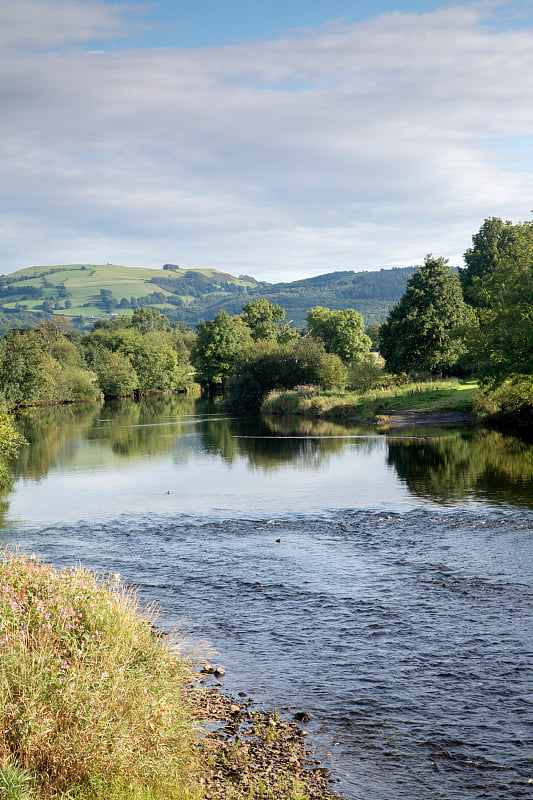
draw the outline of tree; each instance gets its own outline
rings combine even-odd
[[[146,308],[136,308],[131,318],[131,326],[141,331],[141,333],[146,333],[150,331],[168,331],[170,327],[169,321],[165,314],[156,309],[144,307]]]
[[[42,338],[36,331],[28,329],[12,329],[0,342],[0,384],[4,398],[10,407],[41,400],[47,385],[47,368],[50,362],[50,356],[45,347]]]
[[[306,314],[308,329],[312,337],[321,341],[324,345],[327,352],[336,354],[346,363],[351,363],[370,351],[371,340],[364,332],[364,321],[362,315],[353,309],[347,309],[339,311],[317,306]]]
[[[240,318],[232,317],[224,311],[220,311],[214,320],[200,323],[197,328],[197,338],[191,353],[191,362],[196,370],[197,380],[210,391],[222,388],[227,384],[228,377],[236,358],[250,338],[250,334]]]
[[[100,353],[96,369],[98,383],[105,397],[115,397],[126,396],[134,393],[138,388],[138,378],[135,370],[128,356],[120,352],[115,352],[107,350]]]
[[[479,231],[472,238],[472,247],[465,252],[464,257],[466,268],[462,270],[460,274],[465,300],[474,307],[485,307],[491,305],[491,298],[487,293],[489,289],[491,274],[502,264],[519,257],[523,247],[533,243],[533,223],[529,222],[514,224],[510,221],[503,221],[495,216],[485,220]]]
[[[409,279],[406,290],[400,301],[390,312],[380,332],[381,355],[385,358],[387,368],[393,372],[428,372],[434,374],[447,373],[457,364],[459,357],[466,351],[465,340],[466,332],[473,323],[473,313],[464,301],[459,276],[451,272],[446,259],[433,257],[428,254],[424,263]]]
[[[371,346],[372,350],[379,352],[380,348],[380,334],[381,328],[383,323],[374,323],[367,327],[365,331],[366,335],[370,338],[371,342]]]
[[[485,302],[485,306],[478,309],[478,326],[473,329],[470,342],[472,361],[480,378],[489,385],[496,386],[508,380],[519,381],[524,379],[529,381],[531,395],[533,393],[533,237],[522,225],[522,230],[511,247],[499,254],[498,259],[491,272],[486,274],[480,286]]]
[[[248,302],[244,307],[241,317],[244,323],[250,328],[252,338],[256,341],[261,339],[278,340],[280,331],[280,324],[285,317],[285,311],[281,306],[273,304],[264,298]]]
[[[132,363],[138,377],[138,388],[140,392],[145,392],[183,388],[183,370],[178,369],[178,355],[172,344],[171,335],[162,331],[153,330],[142,336],[131,357]]]
[[[229,403],[232,408],[258,410],[266,393],[275,388],[285,389],[304,384],[318,385],[323,388],[331,388],[345,384],[346,378],[346,368],[337,354],[327,353],[322,343],[309,337],[288,343],[281,343],[265,339],[259,340],[244,348],[236,358],[231,372],[229,384]]]

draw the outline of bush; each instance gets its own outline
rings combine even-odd
[[[366,392],[379,386],[386,382],[383,369],[384,363],[383,359],[378,358],[375,354],[369,353],[368,355],[352,363],[348,369],[347,388],[362,392]]]
[[[52,400],[56,402],[78,402],[91,401],[101,397],[101,392],[96,383],[97,379],[96,373],[87,370],[79,367],[71,366],[65,366],[61,368],[60,365],[56,365]]]
[[[343,385],[346,379],[346,368],[341,360],[336,354],[326,353],[323,343],[311,338],[305,338],[296,342],[281,344],[266,340],[255,342],[244,350],[236,361],[230,377],[228,404],[235,409],[259,409],[265,396],[274,388],[283,389],[306,384],[317,385],[325,389]]]
[[[480,391],[474,401],[474,412],[480,419],[492,419],[517,423],[525,422],[530,424],[533,417],[533,380],[517,379],[502,384],[496,388]]]

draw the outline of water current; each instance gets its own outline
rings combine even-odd
[[[349,800],[518,799],[533,796],[532,678],[533,446],[516,437],[477,429],[419,429],[376,432],[367,428],[236,420],[188,401],[169,400],[28,413],[19,423],[30,443],[14,467],[14,487],[7,499],[0,539],[62,566],[80,561],[99,572],[116,571],[162,608],[162,627],[180,626],[193,640],[214,647],[227,671],[224,687],[289,716],[302,709],[313,715],[305,726],[319,756],[333,774],[333,787]]]

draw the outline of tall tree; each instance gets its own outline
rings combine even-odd
[[[533,243],[533,223],[529,222],[514,224],[510,221],[503,221],[497,217],[492,217],[485,220],[479,231],[472,238],[472,247],[465,252],[464,257],[466,266],[460,274],[465,300],[474,307],[481,308],[491,306],[491,298],[488,293],[491,275],[501,264],[508,263],[510,259],[518,259],[526,245]]]
[[[253,340],[257,341],[261,339],[278,340],[280,331],[280,324],[285,317],[285,310],[280,306],[272,303],[264,298],[250,301],[245,305],[241,316],[243,321],[250,329]]]
[[[196,341],[191,353],[191,362],[196,369],[197,379],[201,385],[211,391],[225,386],[236,357],[242,350],[245,344],[250,341],[249,331],[240,318],[232,317],[224,311],[220,311],[214,320],[203,322],[198,325]]]
[[[380,332],[380,344],[381,354],[385,359],[387,368],[393,372],[427,372],[435,374],[450,372],[466,349],[465,342],[466,331],[473,321],[473,313],[464,300],[458,275],[451,272],[446,259],[433,257],[428,254],[424,263],[409,279],[406,290],[400,301],[390,312]]]
[[[333,310],[318,306],[309,311],[306,316],[308,329],[312,337],[322,342],[328,352],[338,355],[345,363],[350,363],[365,355],[371,349],[371,340],[364,332],[364,321],[362,315],[353,309]]]
[[[509,380],[525,379],[529,381],[530,393],[533,398],[533,236],[529,235],[533,230],[528,224],[529,230],[522,225],[522,230],[510,249],[499,254],[497,263],[489,274],[485,276],[482,285],[485,306],[478,309],[478,326],[473,330],[470,345],[477,372],[482,381],[490,385],[497,385]]]

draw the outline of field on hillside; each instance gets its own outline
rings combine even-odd
[[[136,307],[152,307],[164,312],[171,321],[181,321],[193,327],[202,319],[213,319],[221,309],[232,315],[240,314],[246,302],[264,297],[285,309],[287,318],[297,329],[306,326],[306,312],[318,305],[338,309],[354,308],[364,316],[366,325],[383,321],[391,308],[400,298],[413,268],[396,268],[356,273],[352,271],[336,272],[288,283],[269,284],[244,275],[239,277],[210,268],[186,270],[173,265],[165,265],[164,269],[131,267],[109,264],[100,265],[73,264],[67,265],[29,267],[0,277],[0,328],[6,328],[31,322],[32,318],[50,314],[71,318],[77,328],[89,327],[96,317],[107,317],[118,314],[131,314]]]

